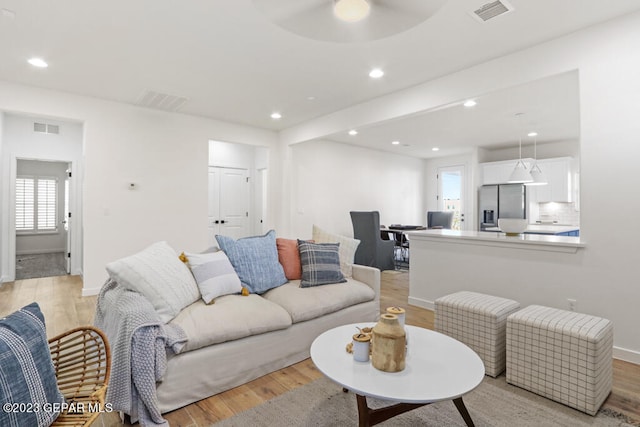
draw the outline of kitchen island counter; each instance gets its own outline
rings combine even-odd
[[[482,293],[516,300],[523,306],[534,304],[563,308],[567,306],[567,298],[580,298],[580,284],[575,279],[584,267],[584,261],[588,246],[582,238],[576,237],[534,234],[507,236],[503,233],[491,232],[443,230],[408,231],[410,246],[410,275],[409,304],[434,310],[434,300],[445,295],[464,290]]]
[[[494,246],[509,248],[557,252],[569,252],[574,253],[580,248],[585,247],[585,243],[580,237],[564,236],[541,234],[523,234],[516,236],[508,236],[504,233],[492,231],[464,231],[440,229],[435,230],[411,231],[407,233],[412,244],[412,256],[413,254],[413,241],[439,241],[460,244]]]
[[[557,235],[579,236],[579,226],[567,225],[543,224],[529,224],[526,229],[524,233],[529,234]],[[500,228],[496,227],[491,227],[484,230],[490,232],[501,232]]]

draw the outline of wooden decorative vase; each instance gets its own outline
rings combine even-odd
[[[379,321],[373,328],[372,349],[371,363],[377,369],[387,372],[398,372],[404,370],[405,366],[406,347],[405,340],[406,335],[404,329],[400,324],[396,315],[390,314],[382,314]]]

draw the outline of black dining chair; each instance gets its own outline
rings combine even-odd
[[[395,244],[393,240],[383,240],[381,236],[381,231],[379,215],[379,211],[350,211],[354,233],[354,238],[360,240],[355,255],[354,263],[357,264],[375,267],[381,270],[391,270],[395,269],[394,254],[394,248]]]
[[[451,229],[452,227],[454,211],[427,211],[427,229]]]

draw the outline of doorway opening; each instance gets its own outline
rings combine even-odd
[[[69,219],[69,199],[71,163],[67,162],[24,159],[17,159],[15,186],[15,225],[16,247],[15,280],[66,275],[70,273],[70,241],[71,233]]]
[[[465,181],[464,177],[465,167],[462,165],[458,166],[444,167],[438,169],[438,209],[442,211],[454,211],[452,229],[457,230],[461,230],[465,229],[465,212],[464,207]]]
[[[211,140],[209,144],[208,183],[208,246],[217,246],[215,235],[220,234],[237,239],[248,236],[262,234],[268,230],[268,160],[269,152],[268,148],[239,143],[216,141]]]

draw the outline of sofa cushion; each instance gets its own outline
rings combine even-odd
[[[307,287],[347,282],[340,268],[339,247],[339,243],[311,243],[298,240],[298,246],[300,255],[302,270],[302,275],[300,285],[302,287]]]
[[[280,287],[271,290],[264,294],[264,298],[277,304],[285,309],[291,317],[294,323],[305,321],[338,311],[344,308],[375,299],[375,292],[368,285],[350,278],[344,283],[304,288],[300,287],[299,281],[292,281]]]
[[[226,236],[216,235],[216,239],[222,250],[226,253],[239,277],[243,286],[247,287],[251,293],[261,294],[274,287],[279,286],[287,282],[282,266],[279,262],[275,235],[275,231],[271,230],[263,236],[257,236],[247,237],[236,240]]]
[[[194,253],[184,253],[191,271],[196,281],[204,302],[208,304],[215,298],[224,295],[242,292],[242,286],[238,276],[225,253],[221,251],[216,252],[204,253],[200,254]]]
[[[352,267],[354,263],[355,253],[357,248],[360,243],[360,240],[354,239],[348,237],[335,234],[326,231],[315,225],[313,225],[312,232],[312,238],[315,243],[340,243],[339,253],[341,270],[345,277],[352,277]]]
[[[201,299],[184,309],[171,323],[179,325],[188,336],[188,340],[181,352],[189,351],[214,344],[238,339],[249,336],[287,328],[292,324],[291,318],[285,309],[274,303],[269,301],[258,295],[253,294],[248,296],[230,295],[218,297],[214,305],[206,305]]]
[[[9,427],[36,426],[49,426],[58,416],[61,410],[43,410],[46,404],[60,404],[65,401],[58,386],[46,336],[44,317],[37,303],[32,303],[20,310],[0,320],[0,403],[3,408],[0,412],[0,425]],[[14,404],[23,406],[23,410],[9,410]],[[24,409],[24,407],[35,409],[30,411]]]
[[[184,308],[200,298],[200,293],[196,283],[188,267],[181,261],[176,253],[167,242],[161,241],[150,246],[138,253],[107,264],[106,269],[112,279],[125,288],[139,293],[146,297],[152,304],[162,321],[166,323],[173,318]]]

